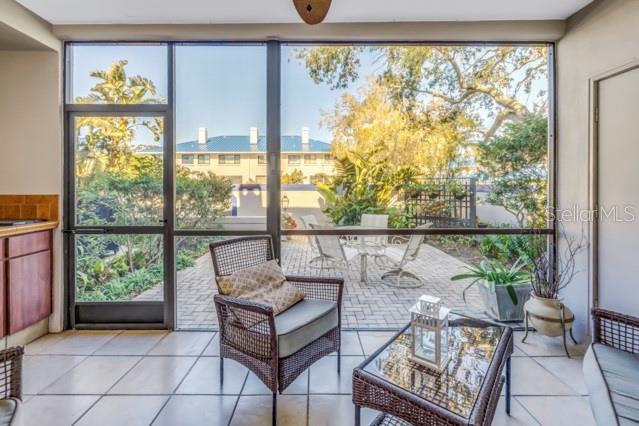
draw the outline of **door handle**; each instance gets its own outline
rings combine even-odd
[[[87,228],[84,228],[80,229],[74,229],[70,230],[66,229],[62,231],[63,233],[70,234],[74,234],[74,235],[79,233],[84,234],[106,234],[108,231],[105,229],[101,229],[97,228],[95,229]]]

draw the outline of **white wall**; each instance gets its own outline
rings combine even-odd
[[[58,194],[62,202],[62,172],[63,168],[61,82],[61,43],[51,32],[50,26],[11,0],[0,0],[0,21],[37,43],[37,50],[21,51],[0,51],[0,194]],[[54,234],[54,312],[49,321],[50,331],[61,331],[63,314],[62,303],[62,234],[57,230]],[[29,336],[28,329],[24,334]],[[31,334],[31,338],[38,336]]]
[[[61,47],[60,41],[52,32],[52,28],[50,24],[37,16],[13,0],[0,0],[0,21],[21,34],[40,45],[36,48],[43,50],[60,51]]]
[[[576,206],[582,209],[589,208],[589,79],[595,76],[633,61],[639,58],[639,0],[602,0],[569,19],[567,33],[558,43],[556,56],[557,60],[558,156],[558,205],[561,209]],[[589,278],[591,269],[588,253],[584,251],[579,257],[578,265],[579,273],[564,292],[565,301],[577,314],[576,330],[582,338],[587,332],[591,294],[589,286]],[[567,232],[578,238],[581,228],[579,223],[565,223]],[[636,287],[630,295],[636,297]]]

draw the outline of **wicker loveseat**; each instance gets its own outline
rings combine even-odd
[[[8,349],[0,351],[0,426],[13,426],[22,425],[22,396],[21,392],[23,347],[13,347]]]
[[[596,421],[598,425],[639,425],[639,318],[632,317],[607,310],[596,308],[592,311],[594,322],[593,342],[585,356],[583,364],[584,377],[589,392],[592,410]]]
[[[304,299],[276,316],[271,306],[246,300],[220,295],[214,297],[220,330],[220,380],[223,381],[224,358],[233,359],[251,370],[273,393],[273,403],[272,422],[276,423],[277,392],[280,393],[317,360],[333,352],[337,352],[337,370],[340,371],[340,341],[342,296],[344,280],[336,278],[304,277],[287,276],[286,280],[305,294]],[[210,247],[216,278],[230,275],[236,271],[260,264],[274,259],[271,236],[250,236],[212,243]]]

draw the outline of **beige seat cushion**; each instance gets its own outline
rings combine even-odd
[[[275,260],[271,260],[262,264],[240,270],[229,276],[221,277],[217,277],[221,294],[242,299],[259,302],[272,306],[276,315],[292,306],[304,298],[304,293],[286,281],[279,265]]]
[[[21,414],[22,410],[21,408],[22,404],[20,400],[12,398],[8,399],[4,399],[0,400],[0,426],[17,426],[22,425],[22,418]]]
[[[591,345],[583,361],[584,379],[588,388],[593,414],[598,425],[639,425],[639,356],[611,347],[596,343]]]
[[[278,349],[279,357],[283,358],[291,355],[308,345],[338,326],[338,314],[337,303],[329,301],[304,299],[275,317],[275,326],[278,337]]]

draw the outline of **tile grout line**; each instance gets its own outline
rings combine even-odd
[[[232,411],[231,410],[231,414],[229,417],[228,426],[230,426],[233,419],[236,411],[239,404],[240,399],[242,395],[242,393],[247,383],[250,372],[250,370],[247,372],[243,382],[242,387],[241,387]]]
[[[217,334],[217,332],[213,332],[212,336],[211,337],[204,346],[202,350],[199,354],[198,356],[198,360],[196,360],[196,362],[199,361],[199,358],[203,357],[204,352],[205,352],[209,345],[211,345]]]
[[[310,367],[308,368],[307,379],[306,400],[306,426],[310,426],[310,383],[311,379],[310,378],[311,374]]]
[[[360,331],[356,331],[357,336],[361,351],[362,351],[363,356],[367,357],[366,356],[363,346],[362,339],[361,341]]]
[[[169,395],[165,402],[162,405],[153,418],[149,424],[149,425],[153,425],[153,424],[157,419],[166,406],[173,397],[175,395]]]
[[[76,425],[83,417],[97,405],[99,401],[101,401],[104,397],[105,395],[103,394],[98,397],[94,403],[89,406],[77,419],[72,422],[72,425]]]
[[[27,356],[66,356],[70,357],[72,356],[85,357],[80,362],[64,372],[59,376],[54,379],[50,382],[43,386],[39,391],[34,394],[36,396],[45,395],[49,394],[43,394],[40,392],[51,386],[70,372],[89,359],[98,350],[107,344],[111,341],[116,337],[124,332],[121,330],[115,330],[115,333],[101,345],[98,346],[94,351],[89,354],[43,354],[41,353]],[[76,331],[66,336],[62,337],[59,341],[54,343],[55,344],[49,345],[52,347],[62,342],[66,339],[72,336],[80,334],[77,330]]]
[[[152,425],[157,419],[166,406],[173,397],[186,378],[190,373],[194,367],[201,357],[198,355],[193,363],[189,368],[185,374],[169,395],[169,396],[166,400],[162,405],[153,418],[150,423]],[[214,334],[209,341],[205,344],[200,354],[201,355],[204,351],[213,338]],[[158,342],[154,347],[149,350],[149,352],[153,350],[161,341],[165,338],[171,333],[167,333],[165,337]]]
[[[526,406],[520,401],[519,400],[517,396],[513,397],[513,398],[518,405],[527,413],[531,416],[531,417],[539,426],[543,426],[542,424]]]
[[[536,360],[534,356],[529,358],[538,365],[545,371],[560,382],[561,383],[565,385],[568,389],[572,390],[575,394],[571,396],[585,396],[576,389],[574,389],[571,385],[567,383],[551,371],[549,370],[543,365]],[[557,357],[545,357],[548,358],[564,358],[560,356],[555,356]],[[557,395],[547,395],[550,396],[559,396]],[[568,395],[563,395],[566,396],[570,396]]]

